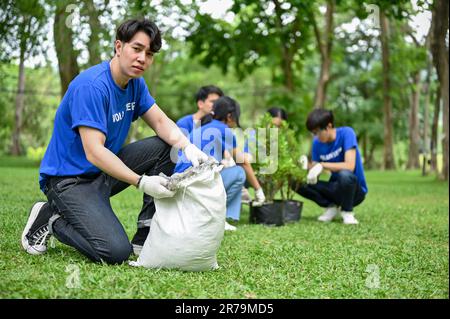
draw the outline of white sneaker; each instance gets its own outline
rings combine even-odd
[[[320,216],[318,218],[319,221],[325,222],[329,222],[333,220],[337,215],[339,213],[339,209],[335,206],[331,206],[333,207],[328,207],[325,212]]]
[[[341,214],[343,221],[344,224],[357,224],[359,223],[357,219],[355,218],[353,213],[351,212],[341,212]]]
[[[234,226],[225,221],[225,230],[228,231],[236,231],[237,228]]]
[[[22,246],[25,251],[30,254],[35,255],[39,255],[45,253],[47,249],[47,242],[51,235],[49,231],[48,223],[53,214],[50,209],[42,209],[48,202],[35,202],[30,211],[28,219],[25,227],[22,233],[21,240]]]

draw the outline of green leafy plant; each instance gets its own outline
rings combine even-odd
[[[284,121],[279,129],[272,124],[272,118],[269,114],[265,114],[258,125],[258,131],[256,135],[257,145],[257,160],[254,166],[256,174],[266,196],[267,202],[272,202],[277,194],[280,194],[282,200],[291,200],[295,193],[290,186],[298,186],[305,181],[306,174],[306,170],[302,169],[298,161],[301,152],[300,141],[296,136],[294,130],[290,129],[288,123]],[[267,173],[267,167],[277,167],[273,172]],[[271,157],[266,155],[271,153]]]

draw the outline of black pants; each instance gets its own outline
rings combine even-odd
[[[298,187],[291,185],[292,188],[299,194],[304,197],[313,201],[321,207],[340,206],[342,211],[352,212],[354,207],[360,204],[365,199],[365,195],[355,175],[350,170],[342,170],[332,177],[329,182],[319,181],[315,184],[311,185],[307,184],[303,184]]]
[[[100,173],[96,176],[58,177],[53,177],[48,180],[44,190],[53,213],[63,216],[57,219],[50,225],[54,235],[59,241],[75,248],[90,259],[97,262],[103,261],[111,264],[120,263],[128,259],[132,251],[131,245],[124,229],[111,207],[110,197],[120,192],[130,185],[120,181],[104,173]],[[130,144],[122,148],[117,155],[129,168],[138,174],[157,175],[161,172],[169,176],[173,173],[174,164],[170,159],[170,153],[171,147],[158,137],[151,137]],[[144,193],[142,208],[138,218],[138,228],[147,227],[155,212],[155,205],[152,197]]]

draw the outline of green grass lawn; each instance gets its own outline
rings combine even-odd
[[[33,202],[45,198],[38,188],[38,168],[23,159],[1,158],[0,166],[0,298],[449,298],[448,184],[434,180],[434,176],[421,177],[419,172],[367,172],[369,194],[364,203],[355,209],[360,225],[344,225],[339,221],[325,224],[315,221],[322,210],[309,202],[305,202],[301,222],[280,227],[269,227],[248,224],[248,209],[245,205],[237,232],[226,233],[218,254],[219,270],[200,273],[193,273],[169,270],[154,270],[130,267],[126,264],[113,266],[92,263],[72,248],[55,241],[44,256],[32,256],[25,253],[20,246],[20,236]],[[135,232],[137,214],[141,205],[141,194],[132,187],[112,199],[112,203],[130,238]],[[78,272],[80,281],[73,281]]]

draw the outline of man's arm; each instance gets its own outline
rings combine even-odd
[[[355,168],[356,162],[356,150],[357,149],[353,148],[346,151],[345,154],[344,162],[330,163],[332,162],[320,162],[324,169],[326,169],[332,172],[337,172],[343,170],[349,170],[353,172]]]
[[[119,180],[127,183],[131,185],[137,185],[140,176],[134,172],[129,168],[113,153],[104,146],[106,138],[102,132],[96,129],[90,127],[80,126],[78,129],[80,134],[84,150],[88,161],[101,170],[111,176]]]
[[[156,103],[151,108],[142,115],[142,117],[147,124],[155,131],[160,138],[170,145],[183,150],[186,157],[192,164],[194,167],[208,160],[208,156],[199,149],[187,139],[177,125],[170,119],[166,115],[158,106]]]
[[[242,166],[246,174],[246,177],[251,186],[256,190],[260,189],[261,187],[252,167],[250,161],[249,154],[247,153],[238,152],[236,148],[234,148],[233,151],[233,156],[236,160],[236,164],[237,163]]]
[[[154,104],[149,110],[142,115],[142,119],[153,129],[160,138],[170,145],[179,148],[183,149],[190,143],[186,136],[182,133],[178,126],[161,110],[157,104]]]

